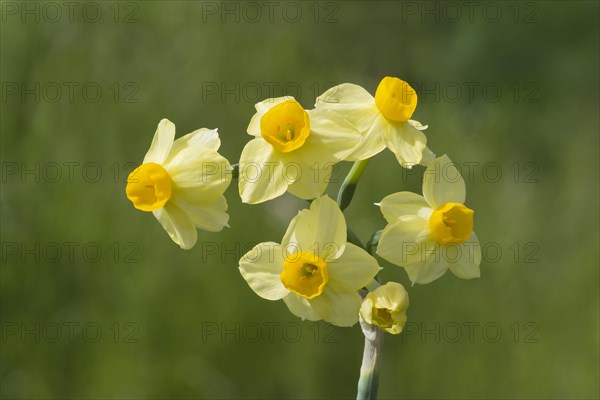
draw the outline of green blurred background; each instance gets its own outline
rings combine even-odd
[[[162,398],[353,398],[362,354],[362,335],[359,328],[339,329],[296,319],[281,302],[267,302],[254,294],[237,271],[237,260],[253,243],[280,240],[290,220],[305,203],[288,195],[257,207],[241,204],[235,185],[227,191],[232,227],[218,233],[199,232],[199,243],[190,251],[179,250],[152,216],[135,210],[124,196],[126,174],[143,159],[160,118],[172,119],[180,136],[200,127],[219,128],[222,154],[234,163],[249,138],[245,133],[256,100],[286,94],[296,96],[306,108],[312,107],[315,96],[334,83],[355,82],[373,93],[382,76],[395,75],[413,83],[421,98],[414,118],[428,125],[429,146],[438,154],[446,153],[461,166],[467,183],[467,204],[476,211],[476,231],[485,248],[481,279],[464,282],[449,273],[431,285],[410,287],[405,271],[382,261],[384,279],[402,282],[410,293],[409,326],[403,336],[386,336],[380,386],[380,398],[599,398],[599,239],[598,235],[599,69],[598,2],[479,2],[474,5],[418,2],[211,2],[173,1],[76,3],[2,1],[1,38],[2,265],[1,270],[1,393],[3,398],[157,399]],[[364,241],[385,223],[374,203],[399,189],[420,192],[421,168],[407,174],[387,150],[371,161],[346,216],[349,223]],[[350,164],[342,163],[328,191],[333,197]]]

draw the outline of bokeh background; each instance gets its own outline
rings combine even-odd
[[[244,133],[257,101],[271,96],[294,95],[309,109],[317,95],[335,83],[355,82],[373,93],[383,75],[398,76],[412,83],[421,97],[414,118],[428,125],[429,146],[438,154],[446,153],[461,166],[467,183],[467,204],[476,211],[476,231],[485,248],[481,280],[463,281],[449,273],[431,285],[411,287],[404,271],[381,260],[383,279],[402,282],[410,293],[409,324],[403,336],[386,336],[380,386],[380,398],[520,398],[599,398],[599,186],[599,3],[558,1],[453,3],[372,1],[326,2],[211,2],[173,1],[77,3],[72,9],[60,2],[2,2],[1,30],[2,265],[1,270],[1,394],[3,398],[87,398],[102,399],[225,398],[353,398],[362,354],[362,336],[359,328],[339,329],[296,319],[281,302],[268,302],[256,296],[239,274],[236,261],[253,243],[280,240],[290,219],[307,204],[289,195],[258,206],[241,204],[235,185],[227,191],[232,227],[218,233],[199,232],[199,243],[190,251],[179,250],[152,216],[135,210],[124,196],[126,174],[143,159],[161,117],[175,121],[179,136],[201,127],[220,128],[223,155],[235,163],[249,137]],[[422,169],[404,172],[387,150],[371,161],[345,217],[363,241],[385,224],[374,202],[398,190],[420,191]],[[350,164],[342,163],[327,193],[334,196]]]

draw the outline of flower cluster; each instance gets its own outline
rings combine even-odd
[[[381,269],[375,255],[405,269],[412,284],[429,284],[449,270],[462,279],[478,278],[481,252],[473,227],[474,212],[465,205],[466,194],[464,181],[447,156],[436,157],[427,144],[426,125],[411,119],[417,105],[417,93],[408,83],[397,78],[385,77],[372,95],[360,86],[344,84],[331,88],[317,98],[313,109],[306,110],[292,97],[267,99],[255,105],[256,113],[251,117],[247,132],[252,138],[243,149],[238,163],[232,167],[218,152],[220,143],[217,131],[203,128],[175,140],[175,126],[168,120],[161,120],[144,162],[130,174],[125,192],[136,209],[153,213],[173,240],[184,250],[193,247],[197,239],[197,228],[209,231],[219,231],[228,224],[227,203],[223,194],[235,176],[242,202],[255,205],[276,198],[287,192],[312,203],[292,219],[280,243],[268,242],[259,244],[239,260],[240,274],[256,294],[267,300],[282,300],[293,315],[313,321],[322,320],[338,326],[352,326],[360,320],[391,334],[400,334],[407,318],[408,294],[404,287],[396,282],[381,283],[378,273]],[[422,195],[406,192],[390,194],[377,204],[388,224],[383,230],[374,233],[368,246],[364,246],[349,232],[343,212],[347,202],[336,202],[324,194],[334,165],[343,161],[355,161],[356,171],[364,169],[365,162],[387,148],[391,150],[402,168],[425,167]],[[359,176],[349,176],[339,198],[351,198]],[[349,195],[343,192],[353,185]]]

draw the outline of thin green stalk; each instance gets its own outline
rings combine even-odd
[[[377,326],[368,324],[360,318],[359,318],[362,331],[365,338],[363,357],[357,391],[357,400],[369,400],[377,398],[378,382],[379,369],[382,355],[383,338],[384,334]],[[373,233],[366,245],[366,249],[371,255],[375,256],[375,248],[377,247],[382,230]],[[381,285],[379,277],[377,275],[370,283],[366,285],[366,289],[361,290],[359,293],[364,298],[369,291],[373,291]]]
[[[357,185],[365,169],[368,164],[369,158],[364,160],[355,162],[352,167],[342,184],[339,191],[337,201],[340,208],[343,212],[347,208],[352,200]]]
[[[231,165],[232,169],[232,180],[236,182],[238,181],[239,177],[239,163],[236,163]]]
[[[368,241],[366,245],[366,249],[371,255],[375,256],[375,249],[378,245],[380,237],[382,233],[382,229],[378,231],[374,232]]]
[[[381,286],[381,283],[378,276],[376,276],[373,280],[364,287],[370,292],[374,291],[375,290]]]
[[[358,236],[348,227],[347,230],[347,241],[353,244],[362,248],[363,249],[365,249],[365,247],[362,243]]]
[[[378,327],[366,323],[360,317],[360,325],[365,338],[363,357],[357,389],[357,400],[371,400],[377,398],[378,382],[379,368],[381,363],[383,339],[384,333]],[[360,295],[365,297],[366,291],[362,290]]]

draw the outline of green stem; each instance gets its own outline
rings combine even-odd
[[[366,323],[360,317],[360,325],[365,338],[363,357],[357,391],[357,400],[369,400],[377,398],[378,380],[379,368],[381,360],[382,354],[383,339],[384,333],[378,327]],[[361,296],[367,295],[365,291],[361,291]]]
[[[375,290],[382,285],[381,284],[381,283],[378,276],[376,276],[370,283],[365,286],[366,289],[370,292],[374,291]]]
[[[239,177],[239,163],[236,163],[231,165],[232,169],[232,180],[236,182],[238,181]]]
[[[368,164],[369,158],[364,160],[355,162],[352,167],[342,184],[339,191],[337,201],[340,208],[343,211],[348,207],[352,199],[358,183],[365,169]]]
[[[380,237],[382,233],[382,229],[378,231],[374,232],[368,241],[366,245],[366,250],[373,256],[375,256],[375,249],[378,245]]]
[[[347,230],[347,241],[353,244],[362,248],[363,249],[365,249],[365,247],[362,243],[358,236],[348,227]]]
[[[381,236],[382,230],[373,233],[366,245],[365,250],[375,258],[375,249],[378,245],[380,236]],[[369,291],[373,291],[378,288],[381,284],[381,279],[378,273],[371,282],[364,287]]]

